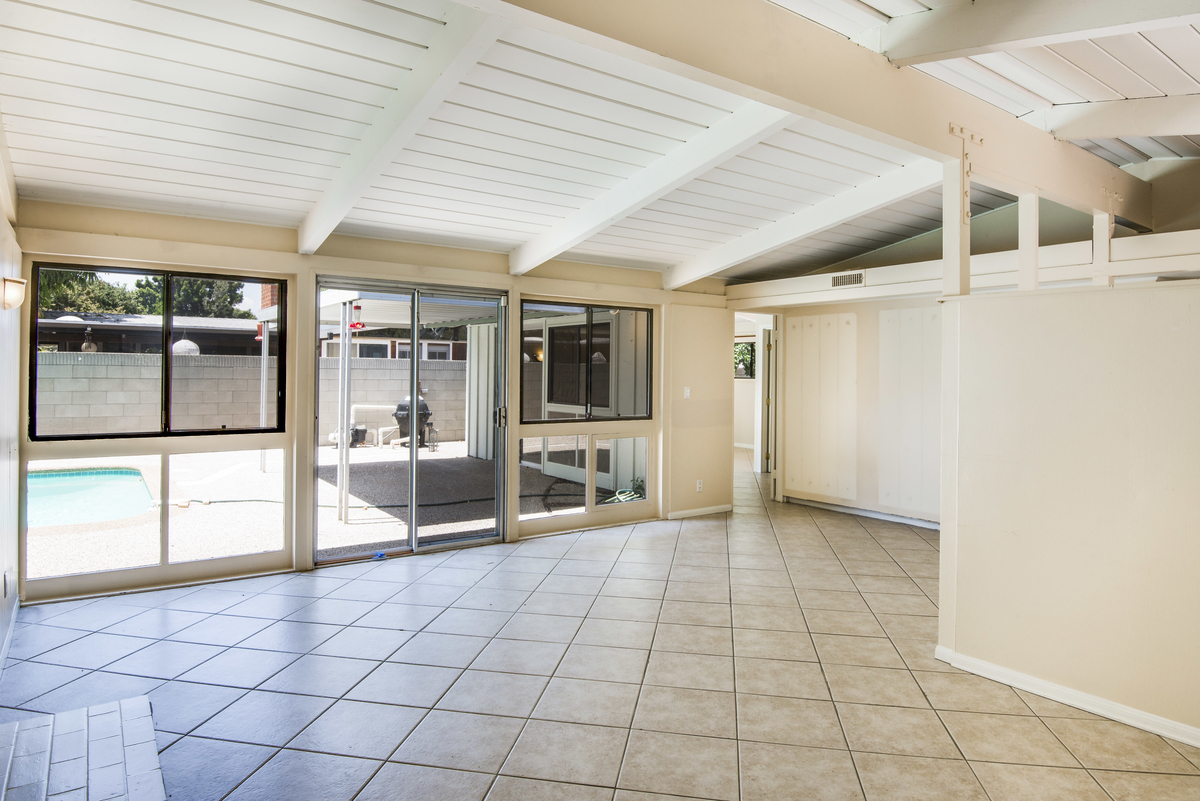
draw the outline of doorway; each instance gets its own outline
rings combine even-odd
[[[315,560],[319,563],[432,549],[503,539],[505,491],[503,411],[506,296],[500,293],[325,278],[318,280],[318,348]]]

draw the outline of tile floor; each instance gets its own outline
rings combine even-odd
[[[183,589],[23,609],[0,686],[0,722],[149,694],[170,799],[534,800],[799,799],[1070,801],[1200,799],[1200,750],[958,671],[934,659],[938,563],[936,532],[793,505],[764,503],[745,452],[738,452],[733,514],[549,537],[512,544]]]

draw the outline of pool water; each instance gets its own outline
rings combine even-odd
[[[133,469],[86,469],[68,470],[32,471],[28,474],[27,509],[27,528],[68,525],[116,520],[143,514],[152,508],[152,498],[140,471]]]

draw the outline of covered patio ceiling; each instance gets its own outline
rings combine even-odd
[[[552,259],[661,271],[670,289],[710,276],[740,282],[804,274],[938,227],[942,165],[918,146],[906,151],[889,135],[793,113],[653,66],[446,0],[281,0],[271,3],[242,0],[0,0],[0,112],[12,177],[20,198],[148,211],[297,228],[300,253],[316,253],[330,235],[340,234],[508,253],[511,273],[522,274]],[[1011,195],[976,188],[971,201],[979,212],[1012,202]],[[780,2],[803,14],[805,4]]]

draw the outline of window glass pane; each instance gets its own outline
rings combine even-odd
[[[171,427],[174,431],[277,429],[279,408],[277,393],[280,331],[280,284],[177,276],[172,278],[173,304],[171,358]]]
[[[526,438],[520,440],[521,463],[520,468],[520,507],[519,518],[523,520],[549,516],[582,513],[586,511],[586,436],[568,436],[564,437]]]
[[[284,450],[179,454],[169,455],[169,562],[174,563],[275,551],[284,548]]]
[[[600,439],[596,440],[596,505],[606,505],[646,500],[647,459],[647,440],[644,436],[634,438]]]
[[[523,304],[522,374],[522,421],[589,418],[596,419],[649,417],[650,315],[649,310],[630,310],[528,302]]]
[[[160,564],[160,505],[161,463],[159,455],[140,456],[30,461],[28,465],[26,514],[27,526],[26,553],[28,578],[34,579]]]
[[[450,345],[447,343],[430,343],[427,347],[427,360],[450,360]]]
[[[150,274],[118,273],[39,267],[37,294],[35,436],[93,435],[160,432],[162,424],[161,401],[162,304],[154,299],[153,285],[162,278]]]
[[[358,358],[388,358],[388,353],[389,347],[387,343],[360,343],[358,346]]]
[[[592,343],[591,352],[593,379],[592,417],[601,419],[624,417],[649,417],[649,343],[650,313],[644,310],[593,309]]]

